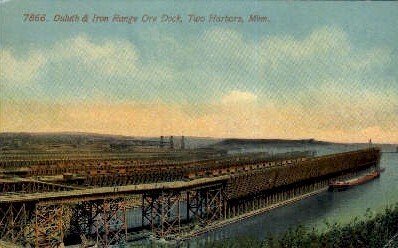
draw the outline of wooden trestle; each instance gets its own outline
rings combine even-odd
[[[216,224],[223,220],[233,219],[244,214],[304,195],[326,187],[331,179],[350,177],[377,166],[380,158],[380,150],[373,148],[358,151],[289,162],[282,162],[273,166],[263,166],[256,164],[248,164],[248,170],[216,176],[210,176],[180,181],[81,189],[65,188],[55,191],[37,193],[25,192],[4,193],[0,195],[0,236],[2,240],[23,245],[25,247],[58,247],[71,238],[87,244],[96,244],[100,247],[123,246],[128,242],[129,232],[128,213],[133,208],[132,197],[140,198],[141,202],[136,201],[135,205],[141,208],[141,228],[149,230],[155,237],[178,239],[181,235]]]

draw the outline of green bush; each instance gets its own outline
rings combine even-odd
[[[321,247],[330,248],[351,248],[361,247],[366,248],[383,247],[392,237],[398,233],[398,203],[392,207],[388,207],[382,212],[374,215],[368,210],[362,220],[356,218],[350,223],[345,225],[341,225],[337,223],[331,224],[326,223],[327,227],[326,231],[320,232],[314,228],[310,229],[300,226],[295,229],[291,229],[279,236],[275,236],[269,235],[267,239],[262,241],[253,237],[247,236],[242,236],[231,239],[206,243],[204,247],[213,247],[215,248],[222,247],[275,248],[302,248],[300,247],[311,248]]]

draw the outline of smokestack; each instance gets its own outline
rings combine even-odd
[[[169,141],[170,145],[170,149],[174,149],[174,143],[173,136],[170,136],[170,140]]]
[[[160,136],[160,148],[164,148],[164,136]]]
[[[185,148],[185,138],[183,134],[181,137],[181,150],[184,150]]]

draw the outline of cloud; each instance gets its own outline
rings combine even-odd
[[[46,57],[38,51],[34,51],[24,56],[19,58],[13,55],[11,51],[2,49],[0,55],[1,66],[0,75],[0,84],[7,84],[11,85],[28,84],[32,82],[36,79],[40,69],[45,65],[46,61]]]
[[[0,0],[0,4],[3,4],[11,1],[13,0]]]
[[[235,90],[232,91],[222,97],[221,102],[224,104],[249,104],[254,102],[257,100],[257,96],[254,94],[250,92],[246,92]]]
[[[51,53],[48,53],[48,57],[52,58],[52,61],[67,60],[75,59],[79,64],[81,66],[87,70],[93,70],[97,73],[103,73],[107,75],[135,75],[139,73],[141,68],[138,63],[139,55],[134,45],[126,41],[107,41],[97,44],[90,40],[88,36],[84,35],[80,35],[63,43],[56,45],[51,49]]]
[[[10,49],[3,49],[1,55],[2,66],[0,82],[7,87],[1,100],[0,128],[4,131],[86,131],[138,135],[179,134],[222,137],[313,138],[337,141],[365,141],[371,136],[386,142],[398,142],[397,134],[391,131],[398,129],[398,100],[397,79],[388,75],[387,67],[394,61],[389,48],[375,46],[369,49],[356,48],[342,29],[335,27],[322,27],[301,38],[286,35],[261,37],[253,39],[236,30],[223,28],[212,28],[194,37],[198,42],[185,42],[172,35],[165,35],[164,39],[148,39],[148,45],[121,39],[97,41],[83,34],[48,47],[29,52],[22,58]],[[27,102],[13,101],[16,95],[23,93]]]
[[[166,66],[162,66],[155,63],[147,64],[141,63],[139,51],[132,43],[124,40],[110,40],[99,42],[94,42],[87,35],[83,34],[59,43],[47,48],[35,50],[24,56],[19,56],[10,49],[4,48],[1,51],[2,70],[0,76],[0,84],[8,88],[10,92],[15,93],[13,87],[17,87],[20,92],[28,95],[34,92],[36,96],[61,100],[81,100],[85,101],[100,95],[105,99],[113,101],[119,98],[125,99],[135,95],[144,97],[152,91],[157,94],[161,86],[174,79],[173,70]]]
[[[48,96],[79,98],[77,91],[82,93],[81,99],[86,99],[93,91],[102,92],[107,98],[126,100],[159,99],[169,101],[206,101],[210,98],[219,98],[227,92],[237,89],[250,92],[256,92],[258,99],[271,98],[285,101],[298,93],[329,84],[330,82],[358,89],[382,90],[398,83],[395,78],[388,78],[384,75],[386,66],[392,61],[390,49],[377,47],[366,50],[354,49],[345,32],[335,27],[325,27],[315,30],[307,36],[300,39],[288,35],[278,36],[260,37],[256,40],[249,39],[236,30],[221,28],[210,29],[196,37],[198,42],[183,42],[173,35],[165,34],[163,40],[157,39],[149,41],[150,45],[119,39],[97,41],[84,34],[60,42],[54,45],[35,51],[24,57],[19,57],[10,50],[2,49],[2,61],[10,61],[0,79],[3,83],[11,81],[25,85],[33,83],[27,90],[44,89],[42,93]]]

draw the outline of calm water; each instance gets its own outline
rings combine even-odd
[[[360,186],[341,192],[327,192],[305,199],[294,204],[276,209],[246,220],[232,224],[223,228],[201,236],[189,242],[193,247],[201,243],[206,240],[217,240],[239,236],[246,235],[263,239],[270,233],[277,234],[286,231],[289,227],[293,228],[299,225],[304,225],[308,227],[316,227],[320,229],[326,228],[325,220],[331,223],[337,222],[342,223],[347,223],[356,216],[363,217],[368,208],[373,212],[381,211],[387,206],[398,202],[398,153],[383,153],[381,159],[380,166],[386,168],[380,178]],[[352,150],[364,147],[358,146],[353,146],[330,145],[324,146],[277,148],[263,148],[269,151],[277,152],[293,150],[306,149],[316,150],[318,155],[334,153]],[[383,150],[393,150],[393,147],[383,147]]]

